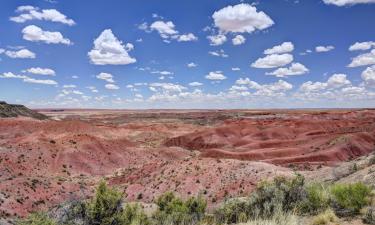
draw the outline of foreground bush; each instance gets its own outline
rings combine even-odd
[[[300,205],[300,211],[304,213],[311,214],[316,214],[324,211],[330,207],[330,203],[331,201],[329,192],[325,186],[321,184],[311,184],[306,186],[305,191],[306,189],[306,198]]]
[[[199,196],[198,198],[192,197],[185,201],[177,197],[171,192],[167,192],[159,197],[156,202],[158,209],[153,216],[155,224],[162,225],[168,225],[172,224],[174,225],[195,224],[199,222],[204,216],[207,204],[205,200]]]
[[[265,219],[260,218],[251,220],[245,223],[241,224],[242,225],[300,225],[300,223],[298,221],[296,216],[292,214],[279,212],[280,213],[277,213],[273,216],[271,218]]]
[[[215,214],[218,223],[237,223],[256,218],[272,218],[275,214],[294,211],[306,197],[306,192],[304,188],[304,178],[298,174],[295,178],[291,179],[283,177],[276,177],[273,181],[260,183],[254,192],[250,196],[247,201],[230,201],[225,203],[216,210]]]
[[[361,209],[369,204],[371,195],[371,188],[362,183],[356,183],[354,184],[336,184],[331,187],[331,192],[333,200],[332,204],[337,214],[343,216],[354,215],[359,213]]]
[[[371,207],[370,207],[367,209],[363,218],[363,222],[367,224],[375,225],[375,206]]]

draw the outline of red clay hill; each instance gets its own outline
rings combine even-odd
[[[318,167],[333,166],[369,153],[375,149],[375,110],[362,109],[358,110],[275,110],[264,111],[244,110],[146,110],[140,111],[124,110],[39,110],[50,119],[42,120],[27,117],[5,118],[0,119],[0,217],[19,215],[23,216],[29,211],[46,208],[70,200],[90,196],[94,187],[100,179],[106,178],[109,183],[122,189],[128,201],[140,201],[148,203],[165,191],[174,191],[183,197],[202,194],[207,198],[210,208],[226,198],[246,196],[260,180],[271,178],[278,175],[292,175],[296,169],[305,170],[312,170]]]

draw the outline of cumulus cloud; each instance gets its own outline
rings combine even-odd
[[[34,74],[43,75],[55,76],[55,71],[51,69],[47,68],[33,67],[28,69],[27,69],[22,72],[26,72]]]
[[[236,35],[232,40],[233,45],[240,45],[245,43],[246,42],[246,38],[242,35]]]
[[[227,79],[228,78],[224,75],[223,74],[221,71],[216,71],[212,72],[208,72],[210,73],[204,77],[209,80],[219,81]]]
[[[289,42],[285,42],[280,45],[275,46],[269,49],[266,49],[264,52],[264,54],[281,54],[291,52],[294,50],[294,46],[293,43]]]
[[[31,78],[27,77],[28,78],[23,79],[24,82],[29,83],[41,84],[48,85],[57,85],[58,83],[56,81],[52,80],[43,80]]]
[[[366,50],[368,50],[374,47],[375,47],[375,42],[371,41],[367,41],[369,42],[357,42],[349,47],[349,51]]]
[[[110,83],[114,83],[113,77],[112,74],[107,73],[103,73],[103,72],[99,74],[95,77],[98,79],[105,80],[105,81]]]
[[[22,31],[23,35],[23,39],[34,42],[40,42],[38,41],[44,42],[48,44],[64,44],[69,45],[73,43],[68,39],[63,37],[63,35],[59,32],[44,31],[39,27],[34,25],[30,25],[25,27]]]
[[[220,57],[227,58],[228,56],[222,48],[221,50],[215,51],[210,51],[208,52],[210,55]]]
[[[216,46],[224,44],[227,40],[226,36],[221,34],[217,35],[207,36],[208,40],[210,41],[210,45],[212,46]]]
[[[138,26],[138,28],[147,32],[156,31],[158,32],[162,39],[164,39],[164,42],[169,43],[171,39],[176,40],[179,42],[185,42],[196,41],[199,39],[193,33],[179,34],[179,31],[175,29],[175,24],[171,21],[165,21],[160,20],[153,22],[149,27],[147,23],[144,23]]]
[[[188,62],[187,67],[191,68],[199,66],[195,63],[193,62],[190,63],[189,64]]]
[[[50,85],[57,85],[58,83],[56,81],[52,80],[42,80],[31,78],[27,76],[23,75],[18,75],[11,72],[5,72],[7,73],[0,74],[0,78],[7,79],[21,79],[24,81],[22,82],[31,83],[39,84]]]
[[[237,67],[235,67],[230,69],[233,71],[240,71],[241,69]]]
[[[68,88],[66,89],[71,88],[75,88],[78,86],[74,85],[70,84],[71,85],[63,85],[63,88]]]
[[[310,71],[309,70],[309,69],[304,66],[303,64],[299,63],[292,63],[290,67],[288,68],[279,68],[272,72],[265,73],[268,75],[273,75],[277,77],[282,77],[296,75],[302,75]]]
[[[341,6],[351,5],[360,4],[366,4],[375,3],[375,0],[324,0],[322,1],[326,4],[330,4],[338,6],[342,7]]]
[[[270,54],[272,55],[268,55],[262,58],[257,59],[254,63],[251,64],[252,67],[257,68],[274,68],[287,65],[293,61],[293,55],[289,54]]]
[[[332,88],[339,88],[348,85],[352,84],[351,83],[347,78],[347,75],[345,74],[334,74],[328,79],[327,83],[327,87]]]
[[[19,6],[16,11],[17,12],[22,14],[19,15],[14,17],[10,17],[10,20],[19,23],[23,23],[30,20],[43,20],[48,21],[57,22],[69,25],[70,26],[75,25],[75,22],[71,19],[67,18],[67,16],[59,12],[58,10],[54,9],[46,9],[40,10],[36,7],[30,6]]]
[[[321,52],[328,52],[333,50],[334,48],[335,47],[330,45],[328,46],[317,46],[315,49],[315,51],[320,53]]]
[[[129,56],[128,52],[134,49],[134,47],[130,42],[125,45],[114,36],[111,29],[105,29],[94,42],[94,48],[88,53],[91,63],[98,65],[124,65],[134,63],[136,62],[136,59]]]
[[[274,24],[273,20],[266,14],[262,11],[258,12],[256,7],[249,4],[242,3],[237,5],[232,6],[228,6],[219,10],[215,12],[212,16],[215,25],[220,31],[225,33],[229,32],[238,33],[251,33],[257,30],[262,30],[268,28]]]
[[[187,88],[181,85],[172,83],[151,83],[149,86],[150,90],[155,92],[159,90],[167,92],[181,92]]]
[[[177,42],[184,42],[195,41],[199,39],[192,33],[187,33],[189,34],[184,34],[179,36],[177,40],[179,41]]]
[[[5,51],[5,55],[6,55],[11,58],[23,58],[23,59],[27,58],[32,59],[30,58],[35,58],[36,56],[36,54],[27,49],[20,49],[22,50],[15,51],[11,51],[9,50]]]
[[[370,87],[375,88],[375,66],[371,66],[373,67],[368,67],[362,72],[361,77],[363,80],[365,85]]]
[[[118,86],[114,84],[107,84],[106,83],[105,88],[111,90],[116,90],[120,89],[119,86]]]
[[[357,67],[362,66],[371,65],[375,64],[375,50],[374,48],[371,52],[367,53],[361,54],[352,59],[352,62],[347,66],[350,67]]]
[[[200,86],[204,85],[203,84],[199,82],[193,82],[189,83],[189,86],[195,87]]]

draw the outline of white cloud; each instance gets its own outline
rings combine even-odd
[[[245,43],[246,42],[246,38],[242,35],[236,35],[232,40],[233,45],[240,45]]]
[[[273,75],[277,77],[282,77],[296,75],[301,75],[306,73],[309,72],[309,68],[308,70],[303,64],[299,63],[292,63],[290,67],[288,68],[279,68],[272,72],[268,72],[265,74],[269,75]]]
[[[129,56],[128,51],[132,50],[134,47],[132,44],[128,43],[124,46],[122,42],[117,39],[113,34],[111,29],[105,29],[94,42],[94,48],[88,53],[91,63],[98,65],[124,65],[134,63],[136,62],[136,59]]]
[[[268,55],[263,58],[261,58],[257,59],[254,63],[251,64],[252,67],[257,68],[274,68],[286,65],[292,62],[294,58],[293,59],[293,55],[289,54],[271,54],[273,55]]]
[[[215,26],[219,28],[220,31],[225,33],[229,32],[238,33],[245,33],[243,32],[251,33],[256,30],[262,30],[268,28],[274,24],[273,20],[266,14],[262,11],[258,12],[257,11],[256,7],[249,4],[242,3],[237,5],[232,6],[228,6],[215,12],[212,16]]]
[[[369,42],[357,42],[349,47],[349,51],[366,50],[368,50],[374,47],[375,47],[375,42],[371,41],[367,41]]]
[[[35,58],[36,56],[36,54],[27,49],[20,49],[22,50],[15,51],[11,51],[9,50],[5,51],[5,53],[8,57],[13,58]]]
[[[41,84],[48,85],[57,85],[58,83],[56,81],[52,80],[42,80],[26,77],[28,78],[23,79],[24,82],[29,83]]]
[[[363,80],[365,85],[370,87],[375,88],[375,66],[371,66],[373,67],[368,67],[362,72],[361,77]]]
[[[216,71],[212,72],[208,72],[210,73],[204,77],[209,80],[214,80],[219,81],[227,79],[227,77],[223,75],[224,74],[220,71]]]
[[[23,39],[34,42],[38,42],[40,41],[44,42],[48,44],[64,44],[69,45],[73,43],[68,39],[63,37],[63,35],[59,32],[44,31],[39,27],[34,25],[30,25],[25,27],[22,31],[23,35]]]
[[[71,85],[63,85],[63,88],[75,88],[78,86],[74,85],[70,84]]]
[[[195,87],[200,86],[204,85],[203,84],[199,82],[193,82],[189,83],[189,86]]]
[[[215,51],[210,51],[208,52],[210,55],[220,57],[227,58],[228,56],[222,48],[221,50]]]
[[[178,84],[168,83],[151,83],[149,86],[150,90],[154,91],[154,92],[161,88],[162,91],[171,92],[181,92],[187,88],[183,86]]]
[[[106,89],[113,90],[118,90],[119,88],[117,85],[113,84],[106,84],[105,87]]]
[[[150,31],[157,31],[161,37],[165,40],[163,41],[169,44],[171,39],[175,39],[179,42],[185,42],[196,41],[199,39],[193,33],[189,33],[180,35],[179,33],[180,32],[175,29],[175,24],[171,21],[167,21],[167,22],[159,20],[154,22],[148,27],[148,23],[144,23],[139,26],[139,29],[144,30],[147,32]]]
[[[164,71],[166,70],[162,71],[154,71],[150,72],[153,74],[168,75],[172,75],[175,73],[168,71]]]
[[[191,68],[199,66],[195,63],[193,62],[190,63],[189,64],[188,62],[187,67]]]
[[[275,46],[269,49],[266,49],[264,52],[264,54],[281,54],[291,52],[294,50],[294,46],[293,43],[289,42],[285,42],[280,45]]]
[[[375,0],[324,0],[322,1],[326,4],[332,4],[338,6],[354,5],[357,4],[366,4],[375,3]]]
[[[179,36],[177,40],[179,41],[177,42],[182,42],[195,41],[199,39],[192,33],[187,33],[189,34],[184,34]]]
[[[55,71],[51,69],[47,68],[33,67],[28,69],[27,69],[22,72],[26,72],[34,74],[45,75],[55,76]]]
[[[308,81],[304,83],[300,86],[300,90],[303,92],[315,92],[323,90],[327,87],[327,85],[326,83],[318,82],[313,83],[312,81]]]
[[[374,48],[371,52],[358,55],[357,57],[353,58],[351,63],[347,66],[350,67],[356,67],[370,65],[375,64],[375,50]]]
[[[22,14],[19,15],[14,17],[10,17],[10,20],[19,23],[23,23],[30,20],[43,20],[48,21],[57,22],[69,25],[70,26],[75,25],[75,22],[71,19],[67,18],[67,16],[61,13],[55,9],[47,9],[39,10],[38,8],[31,6],[19,6],[16,11],[22,13]]]
[[[327,87],[330,88],[339,88],[348,85],[352,84],[351,83],[347,78],[347,75],[345,74],[334,74],[328,79],[327,83]]]
[[[240,71],[240,68],[236,67],[230,69],[233,71]]]
[[[330,46],[317,46],[315,49],[316,52],[326,52],[330,51],[334,49],[334,46],[328,45]]]
[[[24,79],[28,78],[27,76],[23,75],[18,75],[11,72],[6,72],[2,74],[0,74],[0,78],[7,79]]]
[[[167,38],[171,35],[174,35],[179,33],[177,32],[179,31],[175,30],[175,26],[173,22],[171,21],[163,22],[165,21],[155,21],[150,25],[150,29],[152,30],[156,30],[161,36],[163,38]]]
[[[108,73],[103,73],[103,72],[99,74],[95,77],[98,79],[105,80],[105,81],[110,83],[114,83],[113,77],[112,75]]]
[[[210,45],[212,46],[216,46],[224,44],[227,40],[226,36],[221,34],[217,35],[207,36],[208,40],[210,41]]]

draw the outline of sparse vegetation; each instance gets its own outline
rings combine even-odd
[[[55,221],[43,213],[34,213],[17,224],[22,225],[60,225],[81,224],[104,225],[161,225],[230,224],[243,223],[243,225],[298,225],[297,215],[301,213],[308,215],[317,215],[313,218],[312,225],[324,225],[337,221],[337,215],[344,216],[341,211],[349,211],[351,215],[357,214],[370,203],[371,188],[361,183],[349,184],[337,184],[330,186],[319,184],[312,184],[306,185],[302,176],[298,175],[293,178],[278,177],[271,181],[261,182],[251,195],[245,198],[230,199],[217,208],[213,214],[206,214],[206,202],[201,196],[193,197],[183,200],[171,192],[165,193],[157,198],[155,202],[158,208],[149,218],[139,204],[124,204],[122,193],[113,188],[108,187],[104,181],[100,183],[93,198],[87,201],[77,203],[65,209],[63,217],[69,220],[54,217]],[[362,219],[367,223],[374,224],[374,210],[370,206]]]
[[[311,225],[327,225],[336,222],[338,219],[333,210],[329,209],[327,209],[327,210],[314,217],[312,222]]]
[[[359,213],[362,208],[369,204],[370,200],[371,192],[371,188],[367,186],[362,183],[355,183],[353,184],[336,184],[331,187],[332,203],[333,207],[337,214],[342,216],[349,215],[354,215]]]

